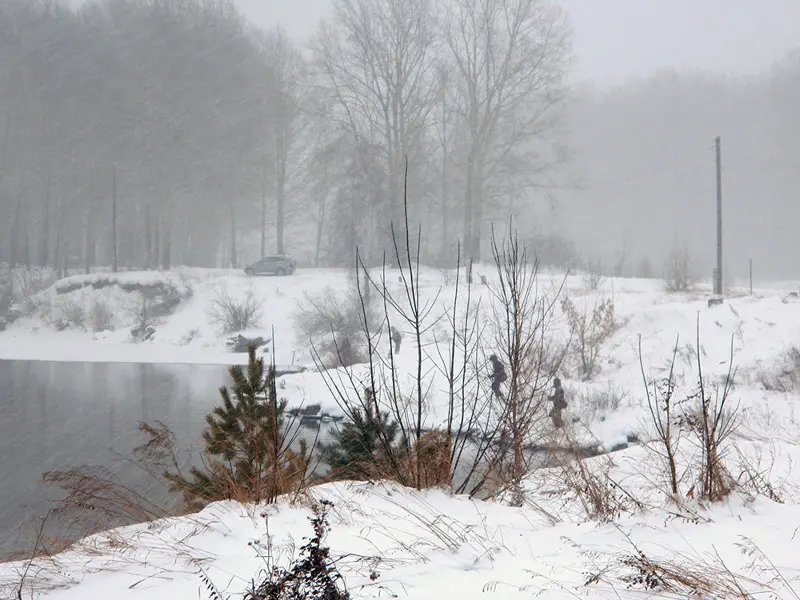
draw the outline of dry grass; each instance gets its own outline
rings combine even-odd
[[[422,434],[412,447],[411,455],[407,461],[408,481],[419,481],[422,488],[443,487],[450,487],[452,480],[452,456],[453,440],[451,435],[441,431],[429,431]],[[419,477],[417,477],[417,469],[419,469]]]
[[[785,353],[782,359],[771,372],[766,372],[759,374],[760,383],[765,390],[770,391],[784,393],[789,393],[797,391],[800,387],[800,347],[796,346],[792,346]]]
[[[669,552],[670,556],[654,556],[641,548],[628,535],[622,533],[631,550],[616,554],[592,553],[596,564],[599,558],[605,558],[605,564],[589,573],[585,581],[585,586],[598,586],[609,585],[612,591],[621,583],[629,590],[636,590],[642,593],[677,598],[737,599],[750,600],[763,597],[768,598],[800,600],[795,587],[756,544],[746,539],[738,545],[739,553],[749,558],[749,564],[740,572],[736,572],[727,565],[716,550],[711,554]]]

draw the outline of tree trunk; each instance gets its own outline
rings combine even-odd
[[[47,179],[44,201],[41,229],[40,233],[41,237],[39,241],[39,265],[43,267],[47,266],[49,261],[50,243],[50,217],[51,195],[51,181],[49,176]]]
[[[144,208],[145,243],[144,266],[147,269],[151,269],[153,265],[152,254],[152,231],[149,205],[146,204]]]
[[[63,277],[63,267],[62,263],[64,254],[63,247],[63,200],[60,195],[57,216],[56,240],[55,244],[53,265],[58,271],[60,277]]]
[[[276,217],[276,234],[277,238],[276,243],[276,248],[277,254],[284,254],[284,248],[285,204],[285,176],[279,173],[277,178],[276,201],[277,214]]]
[[[318,193],[319,195],[319,205],[317,229],[314,264],[315,268],[320,266],[320,257],[325,215],[325,204],[326,192],[321,188]]]
[[[112,244],[112,270],[115,274],[118,270],[118,243],[117,220],[117,187],[116,166],[114,166],[112,173]]]
[[[13,218],[11,222],[11,229],[9,237],[9,253],[10,259],[9,263],[11,267],[17,266],[20,261],[19,234],[21,230],[22,198],[20,197],[17,202]]]
[[[151,266],[153,268],[158,268],[158,266],[161,262],[163,258],[162,254],[161,233],[161,229],[163,225],[160,221],[155,229],[155,235],[152,258],[153,258]]]
[[[231,267],[234,269],[238,268],[236,237],[236,230],[235,213],[233,204],[231,202],[230,207],[230,236],[231,234],[230,243],[230,250],[231,254],[230,261]]]
[[[92,215],[91,210],[87,213],[85,229],[84,262],[84,270],[85,274],[91,274],[94,261],[94,245],[95,245],[93,233]]]
[[[170,226],[165,227],[162,252],[162,270],[167,271],[171,268],[171,235]]]
[[[30,241],[30,235],[28,229],[27,222],[23,226],[23,263],[27,270],[32,266],[31,246]]]
[[[260,257],[263,258],[266,254],[266,233],[267,211],[267,190],[266,161],[265,163],[262,180],[261,228],[261,236]]]
[[[286,154],[287,150],[286,145],[287,138],[285,129],[286,125],[281,122],[277,138],[276,158],[277,162],[276,167],[276,209],[277,213],[276,218],[276,248],[277,254],[284,254],[284,249],[285,206],[285,188],[287,163]]]
[[[472,240],[473,226],[473,187],[474,183],[473,176],[472,156],[469,157],[467,166],[465,195],[464,204],[464,213],[463,230],[462,234],[467,257],[474,260],[474,249]]]
[[[70,249],[69,240],[64,238],[62,242],[62,250],[61,257],[60,272],[59,277],[63,278],[64,277],[68,276],[69,272],[68,270],[69,264],[68,257]]]

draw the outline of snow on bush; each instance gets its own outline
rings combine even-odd
[[[71,329],[81,329],[95,332],[112,331],[129,327],[141,319],[142,306],[148,306],[152,318],[169,315],[184,301],[192,296],[192,288],[186,280],[172,273],[144,272],[114,274],[100,273],[63,278],[47,289],[28,298],[22,315],[30,321],[37,322],[58,330]]]

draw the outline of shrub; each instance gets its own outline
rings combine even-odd
[[[607,522],[618,518],[628,507],[632,500],[609,476],[609,472],[614,465],[610,459],[602,457],[599,461],[595,458],[591,459],[578,458],[573,461],[564,461],[561,465],[561,475],[566,486],[566,496],[573,495],[580,505],[588,518]]]
[[[93,332],[99,332],[112,330],[112,315],[107,303],[100,299],[94,299],[90,307],[88,314],[89,324]]]
[[[57,298],[53,303],[55,322],[55,326],[59,329],[65,329],[71,327],[76,327],[85,328],[87,317],[87,313],[83,304],[72,298]]]
[[[494,331],[493,345],[506,369],[508,378],[501,394],[493,394],[497,401],[497,414],[500,421],[500,442],[492,470],[507,474],[512,486],[519,486],[528,469],[525,457],[525,448],[545,417],[543,409],[545,397],[562,365],[563,356],[553,357],[553,337],[549,329],[556,312],[557,301],[565,282],[551,295],[540,293],[538,258],[529,262],[527,249],[520,241],[510,222],[507,238],[499,242],[492,230],[491,248],[497,274],[496,283],[490,286],[491,302],[491,320]]]
[[[561,301],[561,307],[567,319],[571,338],[570,353],[574,363],[577,367],[583,380],[589,380],[596,374],[598,360],[602,346],[617,328],[613,299],[607,299],[598,302],[596,295],[594,305],[590,310],[588,302],[584,302],[580,310],[569,297],[565,296]]]
[[[411,456],[408,461],[410,473],[409,480],[420,481],[420,487],[426,488],[437,487],[450,487],[452,480],[452,457],[453,441],[452,436],[443,431],[427,431],[420,436],[413,446]],[[419,469],[419,474],[415,473]]]
[[[780,364],[770,373],[763,373],[759,375],[760,382],[763,388],[768,391],[787,393],[800,389],[800,347],[794,346],[787,350]]]
[[[583,423],[587,425],[593,422],[597,419],[598,415],[602,416],[608,413],[617,411],[626,396],[625,392],[615,387],[609,383],[606,387],[602,388],[592,387],[587,389],[583,389],[578,393],[572,395],[573,408],[570,410],[575,414],[580,417]]]
[[[258,585],[254,584],[244,597],[245,600],[349,600],[350,596],[344,584],[344,580],[330,554],[330,549],[323,542],[330,528],[327,517],[329,508],[334,507],[331,503],[324,500],[313,506],[314,516],[310,518],[314,533],[313,537],[300,549],[300,555],[291,568],[285,569],[274,564],[271,550],[263,557],[267,562],[267,567],[263,573],[263,579]],[[271,549],[271,542],[267,542]]]
[[[274,368],[265,369],[263,359],[255,357],[255,346],[249,347],[249,361],[246,374],[240,365],[232,366],[229,371],[233,384],[233,399],[227,387],[219,388],[223,406],[218,406],[206,418],[207,426],[203,434],[205,448],[203,468],[192,467],[188,478],[179,473],[166,471],[164,475],[173,491],[182,493],[187,506],[197,507],[207,502],[230,499],[246,502],[273,502],[278,495],[296,490],[305,479],[310,464],[306,444],[301,439],[298,451],[289,450],[284,426],[285,400],[278,401]]]
[[[374,393],[368,389],[364,392],[362,403],[363,408],[352,408],[350,419],[331,434],[333,441],[326,444],[320,444],[320,460],[332,468],[331,479],[368,479],[384,476],[397,470],[398,463],[397,456],[400,452],[398,448],[397,437],[399,430],[399,424],[391,418],[387,412],[377,413],[374,400]]]
[[[585,270],[582,278],[583,282],[584,288],[593,291],[597,291],[604,280],[604,273],[603,264],[601,259],[597,259],[588,262],[585,266]]]
[[[317,296],[305,295],[305,302],[301,304],[295,317],[296,323],[303,336],[310,340],[316,355],[324,368],[353,365],[366,362],[368,358],[368,344],[370,332],[377,330],[378,308],[375,295],[360,291],[353,284],[346,294],[338,294],[332,287],[327,287]],[[372,284],[367,283],[365,288]]]
[[[262,315],[261,304],[252,292],[248,292],[243,299],[233,299],[224,288],[219,288],[212,300],[209,312],[209,316],[212,322],[220,326],[225,334],[241,331],[259,326]]]
[[[47,288],[55,282],[56,278],[53,272],[39,268],[12,268],[10,272],[10,281],[12,301],[18,301],[25,300]]]
[[[660,381],[648,382],[642,365],[642,376],[645,384],[650,415],[656,434],[656,443],[659,447],[658,453],[665,459],[667,485],[671,496],[677,500],[681,495],[676,458],[682,429],[689,433],[700,450],[698,457],[690,467],[690,471],[696,474],[698,479],[685,495],[702,501],[715,502],[724,499],[733,489],[735,483],[727,468],[725,459],[729,439],[734,432],[738,421],[739,407],[730,405],[730,397],[736,373],[733,364],[734,357],[732,337],[727,373],[720,384],[711,389],[706,381],[701,361],[700,324],[698,316],[695,350],[696,388],[686,399],[679,402],[674,398],[676,388],[674,370],[679,344],[677,340],[673,352],[668,376]]]
[[[672,293],[688,291],[692,288],[694,281],[691,272],[691,256],[687,246],[685,244],[676,242],[669,254],[666,261],[664,279],[665,290]]]

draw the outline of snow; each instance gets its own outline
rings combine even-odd
[[[590,383],[563,377],[578,437],[608,451],[626,445],[631,433],[646,441],[651,439],[642,373],[649,379],[666,375],[674,345],[679,341],[675,372],[679,394],[688,394],[695,385],[698,319],[702,365],[709,382],[719,382],[734,368],[737,382],[732,394],[742,417],[736,440],[739,453],[763,467],[780,488],[785,504],[737,495],[717,507],[696,507],[681,515],[657,499],[610,522],[587,521],[577,500],[553,495],[548,482],[533,478],[527,482],[529,504],[516,509],[499,502],[480,502],[434,490],[416,492],[385,483],[340,483],[311,488],[309,495],[335,502],[330,543],[334,553],[349,556],[342,563],[349,587],[358,598],[392,594],[409,598],[512,596],[639,598],[642,590],[625,590],[619,558],[640,548],[648,555],[713,569],[722,567],[786,591],[796,583],[800,512],[795,491],[800,480],[791,468],[800,458],[796,394],[764,390],[762,376],[780,374],[789,348],[800,342],[800,302],[791,283],[759,287],[752,296],[734,288],[721,306],[709,307],[706,287],[683,294],[666,294],[659,281],[607,278],[596,291],[587,290],[581,275],[566,278],[566,290],[577,304],[612,298],[619,327],[602,348],[599,373]],[[319,403],[327,413],[341,412],[322,374],[315,371],[309,344],[298,335],[295,320],[299,304],[328,288],[344,291],[350,283],[346,271],[304,269],[286,278],[249,278],[235,271],[178,268],[175,272],[106,274],[59,281],[33,298],[34,309],[0,333],[0,359],[67,361],[244,364],[247,356],[227,351],[224,335],[208,314],[219,289],[238,299],[250,294],[264,307],[261,325],[245,333],[273,339],[276,363],[302,365],[312,370],[282,377],[281,392],[291,405]],[[264,510],[269,514],[269,535],[285,549],[290,536],[299,548],[308,530],[308,499],[287,498],[271,508],[217,502],[199,514],[92,536],[67,553],[37,564],[37,585],[45,598],[93,600],[113,593],[129,598],[209,597],[199,578],[201,570],[235,599],[264,565],[248,542],[265,537]],[[135,343],[129,330],[137,323],[137,295],[116,284],[95,289],[98,276],[124,284],[166,284],[182,290],[184,298],[173,313],[157,322],[154,340]],[[653,497],[653,470],[658,460],[645,446],[633,446],[612,454],[614,478],[638,497]],[[62,297],[87,307],[99,299],[111,308],[113,331],[92,332],[73,327],[57,332],[54,301]],[[437,427],[446,415],[443,376],[434,366],[447,325],[441,319],[423,339],[430,386],[425,426]],[[454,275],[426,268],[419,279],[423,301],[434,304],[434,320],[450,310],[454,289]],[[401,387],[412,386],[416,348],[406,330],[398,361]],[[490,295],[480,276],[492,283],[491,268],[479,266],[473,292],[481,301],[481,320],[487,319]],[[562,273],[542,273],[540,289],[549,294],[565,280]],[[568,336],[566,321],[558,308],[551,326],[555,335]],[[22,564],[0,566],[0,580],[14,581]],[[602,581],[583,587],[590,574],[604,570],[615,585]],[[392,270],[387,283],[397,293],[402,287]],[[366,376],[364,365],[349,371],[357,380]],[[327,375],[345,381],[349,373],[334,370]],[[487,355],[492,349],[489,337],[480,341]],[[381,574],[375,582],[368,578],[372,568]],[[78,283],[89,284],[64,294]]]
[[[295,324],[298,306],[329,288],[344,293],[352,283],[346,270],[304,269],[289,277],[250,278],[233,270],[180,268],[170,272],[105,273],[64,278],[32,298],[30,316],[23,316],[0,334],[0,359],[105,362],[185,363],[221,365],[246,363],[246,354],[230,352],[225,343],[229,335],[223,333],[208,313],[220,290],[237,300],[250,295],[263,307],[260,326],[243,333],[272,340],[266,352],[275,352],[275,364],[307,367],[307,373],[283,376],[282,393],[292,405],[318,403],[329,414],[342,413],[322,374],[316,372],[309,342],[299,335]],[[732,343],[743,411],[755,419],[770,418],[784,428],[795,426],[795,403],[781,394],[762,391],[759,377],[780,368],[789,347],[800,340],[800,299],[791,295],[792,284],[755,290],[752,296],[733,290],[723,306],[707,307],[708,292],[702,287],[684,294],[666,294],[660,281],[605,278],[597,291],[587,290],[585,277],[541,272],[539,292],[550,296],[562,286],[579,308],[604,298],[613,299],[618,329],[604,345],[599,359],[600,371],[590,384],[563,376],[570,402],[571,416],[586,427],[583,437],[609,449],[640,433],[646,413],[639,355],[640,336],[643,364],[648,378],[665,374],[677,338],[680,344],[676,372],[678,382],[688,388],[695,384],[694,356],[699,318],[703,368],[711,381],[719,381],[728,371]],[[423,268],[420,277],[421,300],[434,306],[428,321],[435,324],[423,339],[429,389],[426,425],[433,428],[441,423],[446,413],[446,385],[440,355],[447,355],[447,316],[453,301],[455,273]],[[172,285],[184,298],[173,313],[157,321],[154,340],[135,342],[130,330],[136,325],[141,301],[138,292],[122,289],[134,285]],[[87,315],[98,301],[106,305],[112,317],[110,331],[91,331],[89,325],[56,331],[60,302],[81,305]],[[404,348],[396,358],[400,384],[406,392],[412,390],[417,355],[409,331],[404,331]],[[482,279],[493,282],[492,267],[476,265],[473,306],[480,302],[480,318],[485,322],[489,317],[492,298]],[[564,340],[570,335],[558,305],[549,330]],[[388,287],[399,297],[404,296],[398,272],[389,269],[386,276]],[[599,409],[592,397],[620,395],[619,405]],[[366,380],[366,367],[353,367],[356,382]],[[343,383],[350,375],[334,371],[326,376]],[[480,344],[487,355],[493,350],[489,334]],[[95,289],[97,281],[117,284]],[[463,312],[464,283],[459,311]],[[395,314],[393,324],[403,329]]]
[[[619,561],[641,549],[651,561],[672,561],[715,577],[725,566],[753,590],[748,578],[786,590],[798,584],[796,527],[800,522],[800,507],[757,499],[735,498],[723,506],[677,516],[662,511],[622,516],[613,523],[583,522],[566,518],[553,523],[531,505],[516,509],[496,502],[481,502],[435,490],[418,492],[387,483],[345,483],[312,487],[308,498],[292,502],[287,498],[272,506],[245,506],[230,502],[215,503],[191,517],[172,518],[146,526],[132,526],[88,538],[71,551],[33,565],[30,585],[49,600],[91,600],[114,596],[155,600],[210,596],[200,576],[208,577],[225,597],[239,598],[266,563],[256,552],[267,545],[267,529],[279,564],[286,566],[309,535],[309,499],[332,501],[331,530],[326,540],[354,598],[395,597],[418,599],[453,597],[468,599],[487,596],[528,598],[539,593],[548,598],[642,598],[642,590],[628,590],[620,579],[630,571]],[[0,566],[0,578],[12,582],[24,564]],[[593,574],[604,575],[602,580],[587,587],[586,582]],[[787,581],[776,581],[777,570]]]

